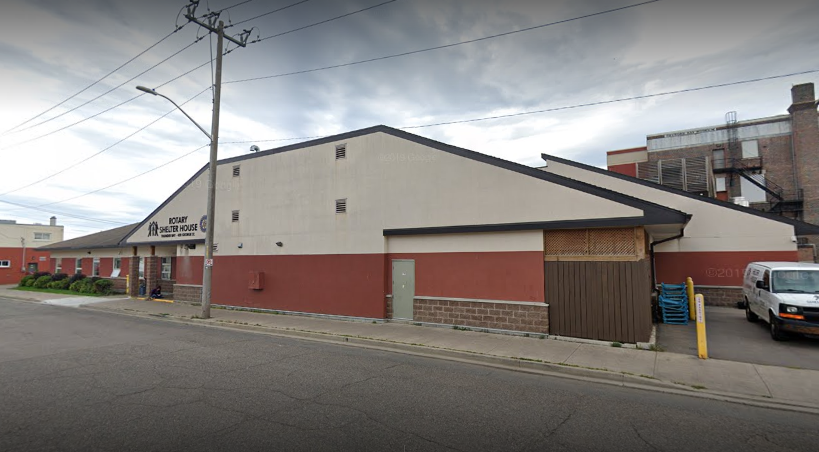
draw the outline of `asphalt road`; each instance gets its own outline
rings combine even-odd
[[[37,450],[200,450],[369,450],[378,451],[459,450],[464,451],[617,450],[626,451],[657,450],[701,451],[715,450],[772,451],[817,450],[819,416],[766,409],[701,399],[521,373],[434,359],[192,325],[186,325],[73,308],[0,300],[0,451]]]
[[[771,339],[767,323],[760,321],[752,324],[746,320],[744,310],[727,307],[706,307],[706,333],[709,357],[719,359],[756,364],[815,370],[819,370],[819,339],[794,335],[787,341],[778,342]],[[658,324],[657,343],[666,351],[697,356],[696,325],[694,321],[686,325],[678,325]]]

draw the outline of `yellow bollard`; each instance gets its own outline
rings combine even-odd
[[[686,286],[687,296],[689,304],[689,320],[695,320],[695,303],[694,284],[692,278],[688,277],[686,280]]]
[[[696,325],[698,354],[699,359],[708,359],[707,344],[706,331],[704,307],[704,297],[700,294],[695,294]]]
[[[128,296],[130,296],[130,275],[126,275],[126,287],[125,294]]]

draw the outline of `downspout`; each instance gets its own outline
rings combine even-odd
[[[679,234],[675,236],[669,237],[665,239],[651,242],[650,245],[651,272],[652,288],[652,292],[656,289],[657,283],[656,278],[655,255],[654,249],[656,245],[657,245],[684,237],[684,229],[681,229]]]
[[[21,273],[25,273],[26,271],[26,251],[25,238],[21,237],[22,255],[21,269]]]

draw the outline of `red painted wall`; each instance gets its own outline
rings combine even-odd
[[[172,271],[177,284],[184,284],[201,285],[202,283],[204,258],[200,256],[177,256],[172,264]]]
[[[93,263],[92,258],[83,257],[82,260],[82,274],[88,276],[92,276],[92,269]]]
[[[756,261],[783,261],[794,262],[798,260],[798,252],[794,251],[767,251],[731,252],[659,252],[655,253],[656,278],[658,283],[664,282],[678,284],[684,282],[687,277],[692,277],[695,285],[728,286],[742,286],[744,270],[748,263]]]
[[[121,256],[120,273],[120,277],[125,278],[128,274],[129,276],[130,260],[130,256],[126,257],[127,256],[123,256],[122,258]]]
[[[636,177],[637,173],[637,167],[636,163],[626,163],[628,164],[612,165],[608,166],[608,170],[617,173],[634,177]]]
[[[23,248],[19,247],[13,248],[0,248],[0,260],[10,260],[10,268],[0,268],[0,284],[17,284],[26,273],[20,270],[25,267],[30,263],[37,263],[38,267],[38,271],[50,272],[52,268],[51,262],[50,253],[36,250],[26,247],[25,254],[26,263],[22,262],[23,256]],[[43,262],[39,258],[44,258]]]
[[[364,254],[360,255],[300,255],[278,256],[217,256],[214,261],[212,303],[272,309],[379,318],[385,318],[384,282],[385,261],[383,254]],[[250,271],[264,271],[264,290],[248,289]]]
[[[113,270],[113,258],[108,258],[102,257],[104,258],[100,258],[99,269],[100,267],[100,277],[106,278],[110,278]]]
[[[542,251],[526,252],[422,253],[391,254],[387,255],[386,282],[387,293],[391,293],[391,259],[415,259],[415,295],[443,297],[542,302],[545,300],[544,260]]]

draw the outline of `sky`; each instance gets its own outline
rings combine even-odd
[[[526,165],[540,166],[543,152],[604,168],[607,151],[646,145],[646,134],[723,124],[727,111],[736,111],[739,120],[786,114],[792,85],[819,81],[819,35],[816,31],[819,3],[812,0],[661,0],[644,3],[640,0],[391,0],[201,0],[194,13],[199,16],[218,11],[231,36],[250,30],[246,48],[229,44],[223,62],[219,148],[219,159],[246,154],[253,143],[264,150],[381,124]],[[203,28],[185,19],[186,0],[24,0],[5,0],[0,19],[0,219],[46,224],[53,214],[64,227],[67,239],[143,220],[208,161],[208,138],[167,100],[135,90],[136,85],[151,87],[174,100],[207,131],[211,129],[213,69],[216,39]],[[809,71],[816,72],[667,95],[659,94]]]

